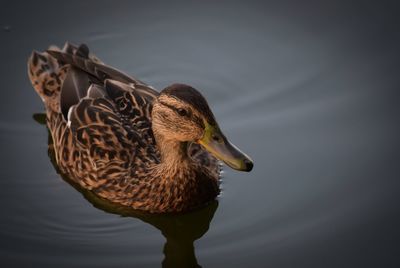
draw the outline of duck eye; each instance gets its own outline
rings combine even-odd
[[[185,109],[181,108],[180,108],[178,109],[177,110],[178,114],[181,116],[187,116],[188,114],[188,113]]]

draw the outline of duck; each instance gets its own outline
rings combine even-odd
[[[190,211],[210,203],[220,194],[220,176],[222,168],[221,162],[238,171],[251,171],[254,163],[249,156],[242,152],[228,140],[221,130],[204,96],[196,89],[188,85],[178,83],[168,86],[159,92],[149,85],[106,64],[89,51],[88,45],[82,44],[78,46],[67,42],[62,49],[52,45],[43,52],[33,51],[28,60],[28,76],[35,90],[44,103],[47,127],[51,136],[55,161],[60,172],[70,178],[73,182],[97,196],[115,204],[150,213],[176,213]]]

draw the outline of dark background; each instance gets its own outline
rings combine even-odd
[[[159,267],[166,254],[163,250],[164,238],[156,228],[134,217],[121,217],[96,209],[56,173],[47,155],[47,131],[31,117],[44,109],[28,80],[26,62],[33,48],[42,52],[51,44],[61,45],[66,41],[87,43],[90,49],[105,62],[139,78],[160,90],[172,82],[184,82],[196,87],[206,96],[222,128],[230,140],[254,158],[255,168],[249,175],[226,169],[223,180],[223,192],[209,230],[194,243],[197,262],[204,267],[400,267],[399,99],[400,75],[400,10],[397,1],[241,1],[186,2],[166,1],[1,1],[0,10],[0,187],[2,211],[0,218],[0,267]]]

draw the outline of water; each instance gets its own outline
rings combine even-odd
[[[400,241],[399,174],[399,95],[400,41],[398,9],[394,2],[372,4],[365,2],[293,2],[193,3],[163,2],[150,4],[121,2],[117,5],[110,2],[46,2],[18,3],[3,0],[0,11],[0,86],[2,94],[0,104],[0,180],[2,212],[0,223],[0,266],[5,267],[165,267],[191,267],[198,264],[204,267],[399,267],[398,245]],[[150,216],[134,214],[100,203],[87,193],[78,191],[57,174],[48,155],[46,128],[39,123],[43,106],[30,84],[26,72],[26,60],[33,49],[42,50],[51,44],[62,44],[67,40],[77,43],[84,42],[105,62],[135,76],[159,89],[175,82],[187,83],[201,90],[208,100],[223,130],[229,139],[254,159],[255,167],[251,173],[239,173],[225,168],[222,194],[215,203],[201,210],[181,216]]]

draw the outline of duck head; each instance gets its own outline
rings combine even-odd
[[[181,84],[174,84],[162,90],[153,106],[152,115],[152,124],[153,130],[163,136],[163,140],[173,140],[181,142],[194,142],[199,144],[214,156],[232,168],[241,171],[251,171],[253,167],[253,161],[230,142],[222,132],[205,98],[195,89],[187,85]]]

